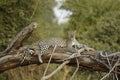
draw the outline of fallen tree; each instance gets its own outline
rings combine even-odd
[[[54,48],[55,47],[51,47],[48,52],[44,55],[42,57],[44,63],[49,63],[47,62],[53,63],[62,64],[61,68],[59,67],[57,68],[61,69],[64,65],[74,66],[77,67],[82,66],[95,71],[109,72],[100,80],[102,80],[108,76],[112,73],[115,73],[113,74],[117,75],[116,79],[119,79],[118,75],[120,74],[120,56],[120,52],[116,52],[102,51],[84,51],[81,53],[80,54],[76,53],[75,54],[67,53],[67,49],[66,48],[56,47],[53,54],[51,54],[52,52]],[[9,46],[2,52],[0,52],[0,71],[1,73],[7,70],[21,66],[25,66],[33,64],[44,64],[39,62],[38,57],[37,55],[30,55],[32,54],[27,55],[24,62],[22,64],[20,60],[21,60],[23,53],[23,52],[29,45],[22,46],[23,43],[30,35],[37,26],[37,23],[31,23],[31,24],[27,26],[22,30],[17,35],[13,40]],[[51,74],[51,75],[45,76],[41,79],[44,80],[50,77],[57,72],[55,69],[56,72],[52,73]],[[51,55],[52,55],[51,62],[50,59]],[[77,58],[77,62],[76,60]],[[78,65],[80,66],[77,66]]]

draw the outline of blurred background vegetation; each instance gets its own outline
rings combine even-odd
[[[120,4],[120,0],[66,0],[66,1],[62,7],[63,8],[70,10],[74,13],[73,14],[70,18],[69,22],[59,25],[52,20],[55,18],[52,9],[56,4],[54,0],[1,0],[0,3],[0,51],[2,51],[5,49],[15,36],[22,28],[26,26],[32,22],[37,22],[38,24],[38,28],[34,31],[32,35],[25,43],[26,44],[31,44],[36,41],[37,41],[42,38],[46,37],[55,36],[65,36],[65,33],[69,30],[76,30],[77,32],[77,38],[79,42],[87,45],[96,49],[97,50],[102,50],[119,51],[120,49]],[[43,73],[45,69],[46,64],[42,64],[44,65],[32,65],[24,67],[20,67],[15,69],[12,69],[1,74],[0,75],[0,80],[39,80]],[[74,72],[75,68],[67,66],[50,79],[48,80],[69,80],[73,72]],[[81,79],[82,80],[87,80],[88,77],[91,77],[91,80],[98,80],[98,73],[93,71],[89,71],[85,69],[81,68],[80,68],[74,79],[75,80]],[[51,64],[48,73],[49,73],[55,69],[55,68],[60,65],[55,64]]]

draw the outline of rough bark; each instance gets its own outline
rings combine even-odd
[[[24,66],[32,64],[39,64],[39,65],[42,63],[39,63],[38,58],[38,56],[36,55],[32,56],[32,55],[27,56],[24,62],[22,63],[20,63],[20,60],[22,56],[21,55],[21,54],[18,55],[14,54],[10,54],[12,55],[7,55],[0,58],[0,72],[6,71],[6,70],[21,66]],[[89,57],[85,55],[86,56],[83,56],[79,57],[79,64],[80,66],[84,66],[88,68],[94,69],[95,70],[106,71],[106,67],[105,69],[104,64],[103,66],[97,63],[95,63],[97,62],[92,60],[89,62],[90,61],[85,61],[83,58],[83,57],[88,58],[86,57],[90,58]],[[57,50],[61,49],[59,48],[57,49],[56,50],[56,51],[52,56],[51,64],[52,63],[57,63],[59,64],[63,62],[64,60],[65,59],[69,57],[71,55],[68,53],[63,53],[57,52]],[[47,63],[50,57],[50,53],[46,53],[42,58],[44,63]],[[71,60],[68,65],[72,66],[76,66],[77,65],[75,60],[74,58],[72,59]],[[93,53],[92,54],[96,52],[84,52],[89,54]],[[52,48],[51,49],[49,52],[51,52]],[[16,54],[16,51],[15,52]]]
[[[111,66],[115,64],[114,63],[119,59],[120,52],[114,54],[116,54],[115,56],[113,55],[109,56],[105,57],[107,56],[102,56],[100,55],[100,51],[84,51],[80,54],[74,53],[75,55],[73,57],[69,58],[72,54],[68,53],[66,48],[57,47],[55,50],[54,55],[53,53],[51,63],[55,63],[60,64],[64,62],[66,60],[70,60],[70,61],[67,65],[71,66],[75,66],[75,67],[77,66],[76,59],[74,58],[78,58],[79,64],[79,66],[87,67],[86,68],[95,70],[100,71],[106,71],[106,72],[110,70],[110,68],[108,62],[114,61],[113,62],[112,64],[111,62]],[[22,57],[22,53],[26,48],[28,46],[24,45],[26,46],[21,46],[25,39],[27,39],[30,35],[34,29],[35,27],[36,29],[37,25],[36,23],[31,23],[30,25],[26,27],[19,33],[18,34],[13,40],[8,48],[4,51],[0,53],[0,72],[3,72],[7,70],[21,66],[25,66],[33,64],[38,64],[38,65],[42,64],[38,61],[38,56],[36,55],[29,55],[26,57],[24,62],[22,63],[20,63],[21,57]],[[53,47],[51,47],[48,52],[44,55],[42,57],[44,63],[47,63],[48,62],[53,49]],[[119,64],[117,64],[117,69],[116,71],[112,71],[119,74],[120,71]],[[114,60],[111,58],[114,57]],[[108,54],[105,55],[108,55],[109,53],[108,51]],[[112,54],[113,54],[115,53],[110,53]]]

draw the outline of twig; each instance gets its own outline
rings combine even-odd
[[[44,72],[43,77],[46,75],[48,68],[50,64],[52,57],[53,52],[54,53],[57,46],[54,46],[54,48],[52,52],[49,60],[46,68]]]
[[[118,78],[118,74],[115,73],[115,76],[116,80],[120,80]]]
[[[117,62],[116,62],[109,72],[109,73],[104,76],[104,77],[99,80],[101,80],[105,79],[108,75],[109,76],[112,71],[114,71],[114,69],[119,62],[120,60],[120,58],[118,58]]]
[[[110,67],[108,68],[111,69],[112,67],[112,66],[108,57],[106,51],[105,53],[107,60],[108,63]]]
[[[112,80],[119,80],[118,77],[118,73],[112,73],[114,74],[114,78],[116,78]],[[117,64],[114,70],[117,71]],[[120,58],[120,57],[119,56],[119,58]]]
[[[93,57],[91,57],[91,59],[96,60],[98,62],[102,64],[109,69],[110,69],[108,65],[104,63],[102,63],[104,62],[100,60]]]
[[[116,55],[120,55],[120,52],[110,53],[112,54],[107,55],[103,55],[103,53],[101,51],[100,54],[102,57],[111,57]]]
[[[64,67],[64,66],[70,62],[71,61],[66,61],[64,62],[55,70],[50,74],[41,78],[41,80],[45,80],[50,78],[51,77]]]
[[[35,3],[38,3],[36,5],[30,18],[30,22],[37,9],[39,4],[40,0],[39,0]]]
[[[79,62],[77,58],[76,59],[77,67],[72,76],[70,80],[74,80],[73,79],[79,68]]]
[[[110,68],[107,64],[100,60],[95,58],[91,57],[91,59],[95,60],[100,63],[104,65],[104,66],[110,70]],[[114,71],[112,72],[119,74],[120,74],[120,72]],[[117,63],[116,66],[119,66]]]
[[[115,61],[116,56],[113,56],[111,62],[111,64],[114,64],[114,59]]]

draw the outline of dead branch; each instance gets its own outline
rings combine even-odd
[[[44,76],[40,79],[42,80],[46,80],[53,76],[55,74],[60,70],[67,64],[70,62],[68,61],[63,62],[56,70],[55,70],[50,74],[46,76]]]
[[[22,53],[18,55],[16,57],[16,52],[13,54],[4,56],[0,58],[0,72],[6,71],[6,70],[14,68],[20,66],[24,66],[32,64],[40,64],[38,58],[38,56],[36,55],[32,56],[34,55],[30,55],[26,57],[25,61],[21,64],[20,62],[21,62],[20,60],[22,56],[21,54],[22,54]],[[109,69],[104,65],[100,63],[98,63],[98,61],[92,59],[91,56],[95,57],[92,55],[95,54],[93,55],[97,54],[97,52],[93,52],[91,51],[87,52],[87,51],[83,53],[81,54],[83,55],[79,56],[78,61],[79,61],[79,65],[85,67],[90,68],[94,70],[104,71],[108,71]],[[64,48],[57,47],[56,50],[52,56],[51,63],[55,63],[59,64],[64,62],[64,58],[65,59],[71,56],[71,54],[67,53],[65,53],[66,49]],[[48,63],[49,59],[51,55],[52,50],[54,49],[52,47],[49,51],[50,53],[47,53],[44,55],[42,57],[44,63]],[[70,61],[68,65],[73,66],[77,67],[76,66],[76,63],[77,65],[75,58],[77,57],[70,59]],[[24,51],[25,46],[22,46],[24,47],[20,47],[23,48]],[[18,50],[18,51],[19,52],[23,52],[21,51],[19,51],[20,50],[23,50],[21,49]]]
[[[52,55],[51,63],[55,63],[60,64],[67,61],[65,60],[67,60],[70,62],[66,65],[72,66],[76,66],[74,67],[80,66],[85,67],[91,69],[95,71],[95,70],[100,71],[109,72],[108,76],[111,73],[119,74],[120,76],[120,62],[119,60],[120,56],[120,52],[115,52],[99,51],[84,51],[79,54],[77,53],[73,53],[75,54],[68,53],[66,48],[56,47],[56,48],[53,54]],[[14,38],[9,47],[2,52],[0,54],[0,72],[3,72],[7,70],[21,66],[25,66],[33,64],[41,64],[38,59],[38,57],[39,56],[35,55],[28,54],[23,63],[19,63],[22,61],[20,61],[22,57],[24,50],[30,45],[21,46],[24,41],[28,38],[34,29],[35,27],[36,29],[37,25],[36,23],[32,23],[26,27]],[[48,52],[44,55],[42,57],[43,63],[48,63],[52,52],[54,48],[55,47],[51,47]],[[37,51],[34,52],[38,52],[39,49],[33,49]],[[78,62],[76,62],[76,57],[78,60]],[[79,63],[79,65],[76,64]]]
[[[70,80],[74,80],[75,75],[79,69],[79,62],[77,58],[76,59],[77,67],[72,76]]]
[[[50,64],[52,58],[52,54],[53,54],[56,48],[56,46],[55,46],[52,52],[49,60],[46,68],[44,72],[43,77],[46,75],[48,68]]]
[[[2,52],[0,53],[0,57],[3,56],[4,56],[9,53],[13,51],[15,50],[13,49],[19,49],[20,46],[21,48],[23,41],[24,43],[24,39],[25,40],[30,36],[30,32],[31,34],[33,30],[37,27],[37,23],[33,22],[35,23],[32,23],[21,30],[12,41],[10,45]]]

